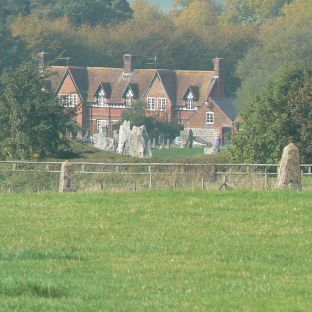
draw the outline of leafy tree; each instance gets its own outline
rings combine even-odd
[[[9,29],[4,25],[0,25],[0,43],[1,41],[0,48],[0,73],[5,68],[11,67],[14,68],[18,66],[21,63],[22,59],[28,56],[28,52],[24,43],[19,39],[13,37]]]
[[[127,0],[52,0],[48,1],[44,0],[33,0],[31,5],[32,7],[32,11],[38,14],[38,15],[54,19],[66,16],[70,19],[73,24],[77,25],[81,25],[85,23],[92,25],[102,24],[103,25],[117,21],[123,21],[131,17],[132,11]]]
[[[67,145],[67,140],[64,135],[66,130],[72,130],[73,126],[71,119],[75,111],[68,111],[60,104],[55,95],[49,93],[44,90],[43,76],[39,71],[36,64],[29,62],[25,62],[16,70],[9,70],[4,72],[0,81],[2,88],[0,99],[0,157],[4,158],[23,159],[31,158],[34,153],[38,154],[40,158],[44,157],[49,153],[54,153],[63,145]]]
[[[142,101],[136,101],[133,106],[125,111],[122,117],[123,122],[125,120],[129,120],[132,126],[140,126],[145,125],[145,126],[150,138],[158,138],[160,133],[162,133],[168,138],[172,139],[178,135],[181,128],[180,126],[174,123],[167,122],[166,120],[160,120],[154,115],[146,115],[146,104]]]
[[[304,71],[306,70],[291,67],[282,70],[267,86],[260,96],[252,103],[247,107],[243,114],[243,120],[240,131],[234,136],[232,156],[235,161],[255,162],[266,163],[279,162],[283,148],[290,140],[299,146],[303,162],[311,162],[312,158],[312,145],[311,141],[312,133],[312,71]]]
[[[268,80],[287,64],[291,64],[309,67],[312,65],[312,56],[311,52],[312,48],[312,6],[310,0],[294,0],[291,4],[284,7],[282,16],[274,18],[262,26],[257,37],[258,42],[245,56],[238,64],[237,69],[238,76],[243,83],[237,93],[237,103],[242,110],[259,95],[261,94]]]
[[[281,14],[281,10],[283,6],[292,0],[251,0],[247,1],[237,0],[225,0],[224,7],[224,11],[221,18],[223,21],[229,24],[243,24],[255,22],[262,22],[274,16],[277,16]]]

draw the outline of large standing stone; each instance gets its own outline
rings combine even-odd
[[[150,146],[150,141],[144,125],[140,127],[134,126],[131,130],[129,121],[124,121],[124,123],[120,126],[119,137],[117,152],[121,154],[126,154],[134,157],[143,158],[151,158],[152,154]]]
[[[191,128],[187,128],[180,132],[181,142],[181,148],[192,148],[193,146],[193,133]]]
[[[115,151],[115,143],[114,138],[110,137],[107,136],[107,132],[105,127],[101,127],[103,128],[100,128],[100,132],[93,135],[93,137],[94,147],[102,150],[113,151]]]
[[[145,127],[144,125],[139,127],[134,126],[131,131],[130,136],[129,145],[129,155],[134,157],[143,158],[149,158],[152,156],[149,138]]]
[[[73,176],[74,174],[72,166],[69,161],[65,161],[62,165],[61,170],[59,188],[59,192],[72,192],[74,191],[73,182]]]
[[[280,165],[280,167],[278,176],[277,189],[296,190],[302,190],[301,182],[300,159],[299,150],[297,146],[292,143],[284,148]]]
[[[130,125],[130,121],[126,121],[126,119],[120,127],[119,132],[119,137],[117,151],[120,154],[129,154],[129,143],[131,130]]]

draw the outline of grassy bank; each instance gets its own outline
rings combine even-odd
[[[273,192],[221,192],[217,193],[176,191],[166,192],[69,194],[0,194],[0,211],[1,215],[0,230],[1,239],[0,256],[0,311],[310,311],[312,307],[312,252],[311,233],[312,225],[312,193]]]
[[[226,147],[220,153],[209,155],[204,155],[204,148],[202,147],[185,148],[183,149],[176,145],[172,145],[169,149],[152,149],[152,159],[140,159],[112,152],[100,150],[95,148],[90,145],[73,142],[71,145],[73,151],[61,153],[57,156],[46,159],[44,160],[59,161],[63,161],[65,158],[73,161],[90,162],[162,162],[177,162],[192,163],[196,162],[205,163],[221,163],[230,162],[230,158],[229,153]]]

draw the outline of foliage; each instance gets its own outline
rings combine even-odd
[[[292,1],[290,0],[251,0],[247,1],[237,0],[225,0],[224,8],[224,12],[222,14],[221,19],[227,23],[232,24],[243,24],[257,22],[262,22],[274,16],[277,16],[281,14],[281,10],[284,5]]]
[[[70,119],[73,115],[73,111],[64,111],[64,107],[60,104],[55,95],[49,93],[44,90],[43,77],[39,71],[37,65],[30,62],[24,62],[16,71],[12,70],[8,70],[3,73],[0,81],[3,88],[0,98],[0,135],[1,157],[6,158],[21,159],[30,158],[36,154],[40,159],[50,153],[56,152],[60,146],[67,143],[67,141],[64,135],[66,130],[73,129]]]
[[[233,143],[233,157],[235,161],[242,162],[247,162],[274,163],[280,160],[282,149],[291,141],[299,146],[303,162],[312,162],[312,145],[311,141],[312,133],[312,72],[300,69],[286,68],[279,73],[276,78],[271,81],[259,97],[246,108],[243,114],[242,128],[234,138]]]
[[[242,83],[240,88],[237,93],[237,105],[242,109],[255,99],[256,96],[260,95],[269,79],[286,65],[303,66],[309,68],[312,64],[312,56],[311,52],[312,48],[312,8],[310,0],[294,0],[291,4],[284,7],[282,16],[272,19],[262,26],[258,35],[258,43],[254,48],[250,49],[242,61],[238,64],[237,73]]]
[[[26,16],[32,13],[38,14],[41,18],[45,19],[49,18],[54,19],[64,17],[68,17],[74,25],[81,25],[85,23],[92,25],[101,24],[103,25],[114,22],[117,20],[125,20],[131,17],[132,11],[127,0],[48,0],[1,0],[1,9],[0,20],[3,16],[8,23],[13,20],[18,16]]]
[[[172,139],[178,135],[181,129],[180,125],[163,120],[159,119],[156,114],[146,114],[146,103],[142,101],[135,101],[132,107],[126,110],[122,117],[123,122],[125,120],[129,120],[132,126],[140,126],[145,125],[147,131],[150,138],[158,138],[161,133],[165,135],[165,137]]]
[[[312,305],[310,277],[312,273],[311,229],[312,225],[311,192],[248,192],[244,191],[214,192],[181,190],[177,191],[159,191],[153,190],[149,192],[117,193],[35,194],[0,194],[1,228],[0,273],[0,306],[5,311],[192,311],[196,306],[198,311],[230,311],[234,310],[257,311],[310,311]]]

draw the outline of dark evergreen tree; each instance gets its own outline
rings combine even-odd
[[[75,112],[64,108],[55,95],[45,91],[42,73],[39,70],[37,65],[31,62],[25,62],[16,70],[6,70],[1,77],[0,82],[2,86],[2,90],[0,98],[0,157],[5,159],[9,158],[16,159],[28,159],[35,155],[43,159],[47,154],[57,152],[60,147],[68,143],[64,133],[73,128],[73,123],[71,118]]]

